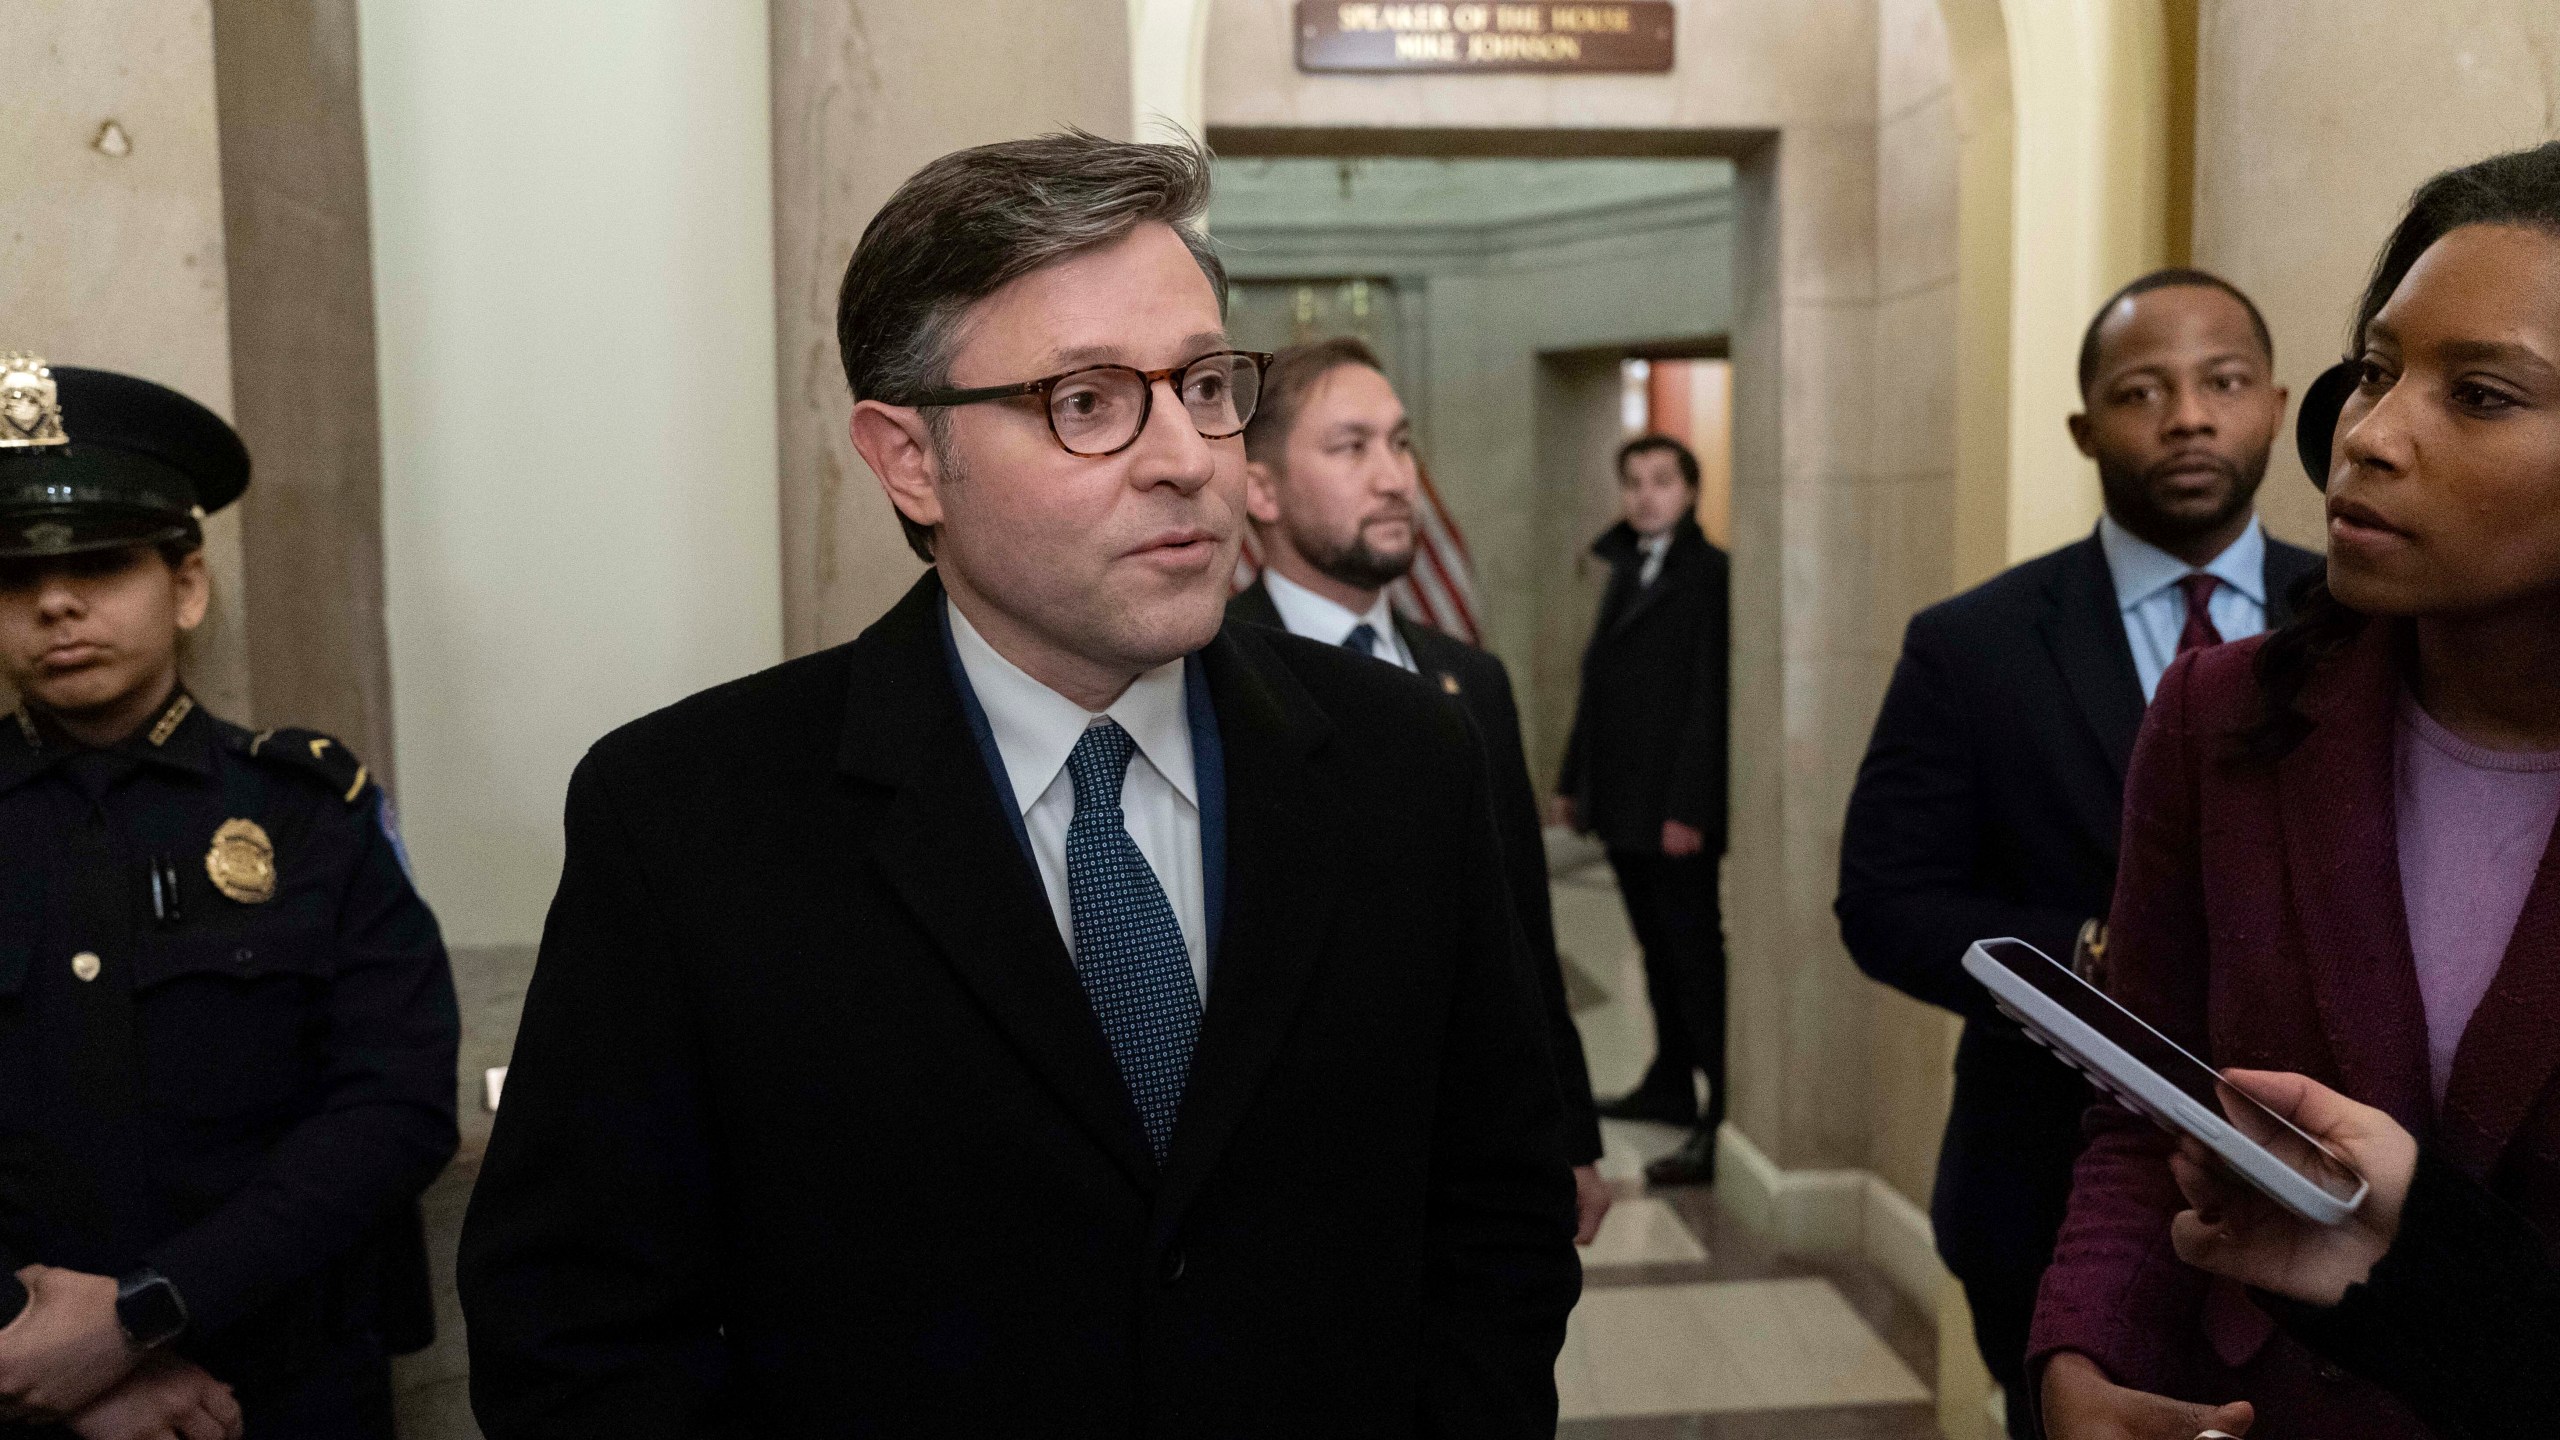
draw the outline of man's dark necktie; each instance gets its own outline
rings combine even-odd
[[[1167,1156],[1201,1020],[1202,1007],[1183,934],[1157,877],[1125,828],[1121,790],[1136,743],[1116,722],[1104,718],[1087,728],[1067,759],[1075,806],[1065,844],[1075,965],[1159,1165]]]
[[[2209,606],[2211,598],[2221,583],[2216,576],[2199,572],[2185,576],[2178,583],[2185,595],[2187,608],[2185,623],[2178,642],[2176,654],[2183,655],[2194,649],[2222,644],[2223,639],[2211,617]]]
[[[1343,647],[1373,658],[1380,658],[1375,643],[1379,634],[1372,625],[1364,621],[1353,628],[1341,643]]]

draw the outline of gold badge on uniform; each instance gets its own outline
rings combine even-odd
[[[258,904],[273,898],[277,880],[273,845],[263,828],[252,820],[236,818],[225,821],[216,831],[205,862],[208,875],[220,893],[241,904]]]
[[[42,357],[26,352],[0,353],[0,448],[21,448],[64,445],[69,441],[63,429],[56,381]]]

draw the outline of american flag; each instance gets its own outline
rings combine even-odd
[[[1389,586],[1390,601],[1399,614],[1471,644],[1481,644],[1479,596],[1464,538],[1425,468],[1418,467],[1420,480],[1415,561],[1406,577]],[[1251,586],[1261,571],[1256,538],[1248,531],[1232,584],[1237,593]]]

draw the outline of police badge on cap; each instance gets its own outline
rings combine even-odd
[[[0,448],[28,448],[68,444],[61,426],[58,389],[50,369],[40,357],[23,351],[0,354]]]
[[[249,457],[237,434],[219,416],[179,392],[137,377],[67,366],[54,367],[32,352],[0,351],[0,560],[38,558],[201,538],[200,520],[238,498],[249,481]]]

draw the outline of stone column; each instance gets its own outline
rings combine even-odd
[[[212,18],[207,0],[0,0],[0,28],[13,58],[0,91],[0,136],[7,136],[8,162],[0,167],[0,347],[36,350],[55,362],[134,373],[180,390],[228,418],[232,400]],[[206,525],[206,549],[214,574],[214,610],[187,650],[187,678],[202,701],[220,714],[247,719],[251,698],[239,507]]]
[[[255,460],[255,481],[242,507],[251,666],[262,724],[296,724],[337,735],[389,786],[394,772],[391,681],[384,615],[380,441],[368,205],[354,0],[237,0],[217,6],[213,16],[236,420]]]
[[[851,638],[894,602],[919,573],[889,505],[847,438],[851,403],[837,356],[834,322],[842,271],[865,224],[896,186],[926,162],[953,149],[1072,126],[1127,137],[1132,120],[1129,14],[1124,0],[1060,0],[1034,7],[993,0],[772,0],[772,111],[785,649],[797,655]]]

